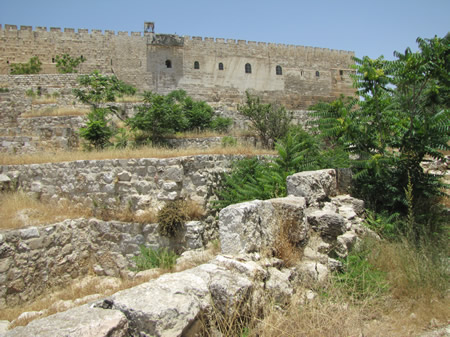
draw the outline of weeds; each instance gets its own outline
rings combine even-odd
[[[142,245],[140,248],[140,255],[133,257],[133,260],[136,264],[136,268],[131,269],[137,272],[155,268],[160,268],[164,269],[171,270],[174,266],[178,257],[175,253],[171,251],[166,248],[153,249]]]

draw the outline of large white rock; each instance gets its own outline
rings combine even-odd
[[[287,194],[306,198],[308,205],[315,203],[315,202],[324,200],[337,194],[337,189],[336,172],[332,169],[323,169],[325,170],[308,171],[297,173],[291,176],[287,177]]]
[[[33,321],[24,327],[18,327],[0,335],[3,337],[23,337],[27,336],[40,337],[58,336],[59,337],[128,337],[128,322],[126,318],[120,311],[112,310],[106,310],[98,308],[91,308],[87,304],[73,309],[37,320]]]
[[[319,233],[323,237],[331,240],[335,240],[337,236],[343,234],[346,230],[346,223],[344,217],[337,213],[320,210],[315,210],[317,211],[308,212],[307,216],[307,220],[312,229]]]
[[[275,209],[270,201],[265,201],[256,200],[252,201],[231,205],[221,210],[219,217],[219,235],[222,253],[236,255],[254,252],[258,252],[264,247],[272,247],[276,239],[277,229],[278,224]]]

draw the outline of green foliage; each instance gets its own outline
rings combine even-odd
[[[185,221],[189,220],[187,204],[184,200],[176,200],[174,201],[170,201],[160,210],[159,210],[157,215],[159,226],[158,228],[160,235],[167,237],[174,237],[183,228]]]
[[[263,147],[268,148],[273,148],[275,142],[284,136],[288,131],[293,118],[293,113],[288,111],[282,106],[276,107],[271,104],[262,104],[259,97],[253,97],[246,91],[246,105],[238,107],[238,112],[250,120],[251,126],[257,133],[262,143]]]
[[[231,136],[224,136],[221,141],[222,147],[233,147],[237,145],[237,139]]]
[[[220,116],[212,119],[210,126],[211,129],[220,133],[227,133],[232,125],[233,124],[233,120],[231,118],[221,117]]]
[[[202,101],[195,101],[182,90],[176,90],[165,96],[149,92],[144,92],[144,105],[137,108],[137,112],[135,116],[127,120],[127,124],[135,131],[139,131],[154,143],[163,143],[165,138],[177,132],[192,131],[199,131],[211,128],[213,115],[213,110],[209,105]]]
[[[27,63],[23,63],[11,64],[10,66],[11,72],[9,72],[13,75],[32,74],[37,74],[41,71],[42,67],[42,63],[41,62],[37,56],[33,56]]]
[[[121,81],[114,75],[109,76],[100,74],[97,70],[87,75],[79,75],[78,80],[79,84],[86,88],[78,89],[74,89],[73,91],[76,97],[82,102],[97,108],[100,103],[114,102],[116,97],[121,97],[124,95],[134,95],[136,92],[136,88]]]
[[[113,131],[109,124],[110,124],[108,117],[110,111],[106,108],[95,108],[90,111],[87,117],[87,122],[85,127],[80,128],[79,133],[81,137],[88,141],[88,149],[102,149],[106,147],[110,144],[109,140],[113,134]]]
[[[360,97],[358,100],[342,97],[331,103],[322,103],[315,106],[312,115],[316,117],[315,124],[324,142],[332,147],[338,146],[358,159],[351,162],[355,180],[353,193],[365,200],[368,207],[378,212],[398,213],[403,216],[409,216],[416,237],[423,234],[425,225],[432,231],[440,231],[439,227],[427,220],[442,189],[437,177],[425,173],[420,165],[426,156],[445,161],[443,151],[449,151],[450,132],[449,85],[450,81],[449,48],[450,34],[443,38],[423,39],[418,38],[419,51],[414,53],[408,48],[404,54],[395,51],[396,60],[388,61],[383,59],[355,58],[355,67],[354,84]],[[414,222],[411,221],[411,210],[414,210]],[[407,228],[401,225],[403,232]]]
[[[372,250],[367,241],[363,241],[361,245],[350,253],[344,262],[344,271],[341,273],[334,274],[334,279],[339,286],[351,297],[356,300],[363,300],[377,297],[385,293],[389,290],[389,284],[387,280],[387,274],[372,264],[369,259],[369,255],[372,254]]]
[[[91,105],[92,109],[88,116],[88,120],[85,127],[81,128],[79,132],[81,137],[88,141],[88,149],[103,149],[111,144],[110,139],[116,132],[117,128],[110,117],[113,113],[117,118],[122,119],[122,117],[118,112],[118,108],[111,104],[105,107],[101,107],[101,104],[115,101],[116,97],[129,94],[132,95],[136,93],[135,88],[117,79],[117,76],[105,76],[96,71],[88,75],[82,75],[78,77],[78,81],[85,88],[79,89],[74,89],[75,96],[82,102]],[[116,140],[119,147],[123,145],[125,141],[126,132],[121,131]]]
[[[154,249],[141,245],[140,248],[140,255],[133,257],[133,260],[136,264],[136,268],[132,269],[132,270],[137,272],[155,268],[172,269],[175,264],[178,257],[175,253],[171,251],[166,248],[162,248]]]
[[[0,87],[0,93],[5,93],[9,92],[9,89],[7,88]]]
[[[55,58],[56,63],[56,67],[59,73],[65,74],[68,73],[76,73],[78,72],[76,68],[82,63],[86,61],[86,59],[82,56],[75,58],[72,57],[68,54],[65,54],[61,55],[57,55]]]
[[[180,131],[186,128],[188,121],[183,112],[182,107],[177,101],[174,95],[165,96],[148,92],[144,92],[144,105],[137,108],[137,112],[134,117],[128,119],[127,124],[134,130],[139,130],[148,135],[154,143],[161,143],[167,135]]]

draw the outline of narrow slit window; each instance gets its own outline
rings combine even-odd
[[[167,68],[172,68],[172,64],[171,60],[167,60],[166,59],[165,64]]]
[[[282,67],[278,65],[276,67],[276,75],[282,75]]]
[[[249,73],[248,74],[252,73],[251,65],[248,63],[246,64],[245,65],[245,73]]]
[[[340,77],[341,76],[345,75],[344,74],[343,70],[339,70]]]
[[[219,63],[218,65],[218,69],[220,70],[224,70],[224,66],[223,63]]]
[[[194,64],[194,69],[200,69],[200,65],[198,61],[195,61]]]
[[[318,71],[316,71],[316,77],[320,77],[320,72]]]

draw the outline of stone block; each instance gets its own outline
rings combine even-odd
[[[308,205],[325,200],[336,195],[337,191],[336,172],[332,169],[323,169],[325,170],[308,171],[297,173],[291,176],[287,177],[287,194],[306,198],[307,203]]]

